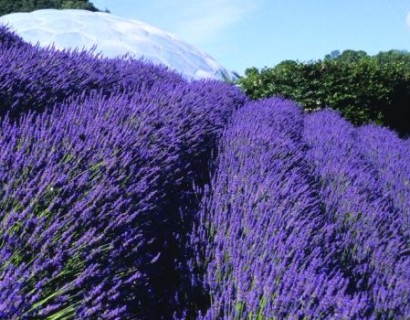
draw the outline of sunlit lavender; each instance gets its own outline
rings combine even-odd
[[[334,111],[325,110],[307,114],[292,101],[279,98],[251,101],[234,85],[216,80],[187,80],[167,68],[132,59],[112,59],[96,57],[87,52],[42,49],[25,43],[5,27],[0,29],[0,319],[390,319],[408,319],[410,315],[410,142],[399,138],[393,131],[373,125],[354,127]]]

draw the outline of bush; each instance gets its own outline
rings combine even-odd
[[[167,82],[176,84],[184,82],[182,77],[163,66],[159,66],[133,59],[98,59],[90,52],[74,50],[59,51],[55,49],[43,49],[25,44],[25,50],[21,50],[20,38],[9,32],[7,28],[2,27],[0,38],[3,42],[0,46],[0,117],[8,113],[12,118],[16,118],[23,113],[29,110],[41,112],[47,105],[50,110],[54,104],[63,102],[67,99],[78,98],[82,95],[88,95],[92,92],[98,92],[103,96],[126,93],[130,96],[137,92],[148,88],[159,82]]]
[[[409,315],[410,289],[408,282],[410,275],[410,260],[408,256],[408,184],[406,160],[407,145],[398,138],[393,146],[394,160],[389,160],[386,151],[374,151],[379,147],[373,141],[373,129],[359,131],[333,111],[323,110],[306,116],[291,102],[278,99],[269,99],[248,103],[235,113],[220,142],[220,150],[210,188],[205,193],[200,212],[200,221],[191,239],[194,246],[198,246],[196,263],[200,281],[209,289],[209,307],[198,319],[356,319],[385,319],[404,318]],[[391,132],[379,132],[377,137],[394,141]],[[367,142],[374,145],[367,151]]]
[[[242,105],[245,97],[237,88],[219,81],[187,82],[173,72],[138,61],[115,59],[98,59],[86,53],[63,53],[31,47],[22,49],[12,44],[9,48],[0,48],[1,65],[0,70],[2,106],[0,125],[0,215],[2,223],[0,229],[0,319],[48,318],[107,319],[151,319],[170,318],[191,303],[189,299],[197,289],[190,284],[189,267],[185,259],[186,240],[197,196],[192,184],[203,185],[208,177],[208,163],[221,132],[233,111]]]
[[[34,0],[19,1],[7,0],[0,0],[0,16],[5,15],[10,13],[21,12],[29,12],[42,9],[82,9],[92,11],[100,11],[92,3],[87,0],[40,0],[42,1]]]
[[[313,62],[304,63],[292,61],[284,61],[273,68],[265,68],[260,71],[255,68],[246,69],[245,76],[239,80],[239,84],[250,97],[254,99],[279,95],[296,101],[309,111],[320,109],[328,107],[337,110],[347,119],[356,125],[366,124],[371,122],[387,126],[399,132],[402,136],[410,134],[410,62],[410,54],[396,51],[383,52],[373,57],[369,57],[362,51],[356,52],[349,50],[340,55],[327,56],[324,60]]]

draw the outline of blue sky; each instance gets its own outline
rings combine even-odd
[[[143,21],[170,33],[208,53],[226,68],[243,74],[245,69],[254,66],[258,68],[271,67],[286,59],[305,61],[323,58],[325,54],[335,50],[342,51],[346,49],[363,50],[371,54],[392,49],[410,50],[410,0],[251,0],[90,0],[100,9],[109,9],[113,14]]]

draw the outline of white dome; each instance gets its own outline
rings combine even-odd
[[[146,59],[155,63],[163,64],[190,78],[211,78],[222,79],[222,75],[229,76],[229,73],[210,56],[170,34],[140,21],[120,17],[104,12],[92,12],[84,10],[76,10],[72,9],[66,10],[47,9],[26,13],[13,13],[0,17],[0,24],[6,24],[26,41],[34,44],[39,43],[43,48],[53,44],[58,49],[90,49],[96,44],[96,53],[100,53],[105,57],[116,57],[128,54],[133,57]]]

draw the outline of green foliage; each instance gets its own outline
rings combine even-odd
[[[289,60],[284,61],[272,68],[265,68],[261,70],[254,68],[247,69],[244,76],[239,80],[239,84],[251,98],[255,99],[279,95],[295,100],[308,111],[329,107],[338,110],[341,114],[355,125],[359,125],[371,122],[388,126],[397,131],[403,136],[410,134],[410,53],[396,50],[380,53],[374,56],[369,56],[363,51],[346,50],[342,53],[334,51],[322,60],[305,63]]]
[[[92,3],[87,0],[22,0],[18,1],[10,0],[0,0],[0,16],[11,13],[18,12],[29,12],[41,9],[51,9],[49,8],[58,9],[83,9],[95,12],[100,10],[95,7]],[[106,12],[110,12],[107,9]]]

